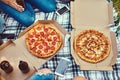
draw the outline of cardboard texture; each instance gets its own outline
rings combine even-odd
[[[117,50],[116,39],[114,33],[110,32],[110,29],[108,25],[110,24],[114,24],[113,21],[112,4],[107,2],[106,0],[76,0],[73,2],[71,2],[71,19],[72,27],[74,28],[72,32],[71,33],[71,53],[73,57],[74,58],[76,63],[79,65],[81,70],[113,70],[112,67],[112,65],[114,65],[116,61],[117,54],[118,54]],[[84,30],[89,30],[87,29],[92,29],[97,30],[103,33],[108,37],[111,44],[111,48],[110,55],[104,60],[96,64],[90,63],[83,60],[75,53],[73,45],[74,39],[78,33]],[[113,48],[113,46],[116,46],[116,47]],[[111,41],[112,38],[112,43]]]
[[[28,31],[34,27],[34,26],[39,24],[40,23],[50,24],[51,25],[57,28],[57,30],[58,28],[60,32],[63,39],[63,43],[64,41],[64,37],[67,33],[65,29],[54,20],[38,20],[38,21],[34,23],[34,24],[30,26],[22,32],[20,33],[19,38],[14,41],[10,41],[5,44],[3,44],[0,48],[1,48],[0,50],[0,54],[1,60],[3,56],[4,57],[14,65],[15,65],[15,67],[18,65],[18,61],[20,60],[24,60],[28,62],[33,69],[34,69],[33,66],[37,69],[50,59],[54,56],[56,55],[54,55],[48,58],[39,58],[31,54],[27,49],[25,42],[25,37]],[[16,70],[19,68],[15,68],[14,72],[15,73],[11,73],[12,76],[6,75],[4,74],[2,74],[6,77],[7,76],[9,77],[6,79],[8,80],[8,78],[10,78],[9,80],[16,80],[20,79],[16,76],[19,74],[21,75],[18,77],[25,78],[20,80],[22,80],[27,79],[23,76],[27,76],[27,77],[33,73],[33,71],[28,75],[20,74],[19,70]]]
[[[21,80],[19,79],[23,80],[29,75],[33,73],[34,71],[33,65],[29,64],[29,62],[27,58],[22,54],[24,53],[15,47],[17,46],[13,43],[11,42],[13,41],[9,41],[3,45],[6,45],[2,47],[5,47],[1,50],[0,51],[0,62],[4,60],[8,60],[13,67],[13,69],[14,69],[12,73],[8,74],[7,74],[2,70],[0,68],[1,75],[7,80]],[[30,72],[26,74],[24,74],[19,70],[18,65],[20,60],[22,60],[28,62],[28,64],[30,68]]]
[[[49,24],[57,28],[61,33],[62,39],[63,37],[63,43],[64,41],[64,36],[68,33],[64,30],[65,29],[60,26],[62,25],[60,25],[54,20],[45,20],[47,21],[43,20],[39,20],[34,24],[32,25],[27,29],[21,33],[20,34],[18,39],[13,42],[15,43],[17,48],[23,51],[24,55],[29,59],[30,63],[36,67],[37,69],[43,64],[50,59],[54,56],[56,55],[53,55],[52,57],[46,58],[39,58],[31,54],[27,49],[25,42],[25,37],[27,33],[27,31],[28,31],[34,26],[39,24],[40,23]]]

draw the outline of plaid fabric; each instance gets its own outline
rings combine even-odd
[[[66,46],[64,46],[64,48],[59,51],[56,56],[55,56],[47,62],[42,66],[39,68],[48,68],[52,70],[54,72],[58,64],[61,57],[64,57],[70,59],[71,61],[70,65],[68,67],[64,77],[61,77],[57,76],[56,75],[55,80],[72,80],[72,78],[79,75],[79,76],[83,76],[87,78],[89,80],[120,80],[120,55],[119,53],[118,55],[117,60],[115,65],[113,65],[113,69],[115,70],[111,71],[83,71],[79,69],[81,68],[77,65],[76,64],[71,54],[70,49],[70,38],[66,44]],[[60,24],[69,32],[72,30],[72,27],[70,23],[70,12],[68,12],[60,16],[55,13],[56,12],[46,13],[46,14],[35,8],[34,8],[36,16],[36,20],[49,20],[54,19]],[[3,17],[4,17],[6,23],[6,27],[4,32],[2,33],[14,33],[16,36],[17,39],[18,34],[27,27],[23,26],[16,21],[12,18],[10,17],[6,14],[2,12],[0,12],[2,16]],[[69,2],[68,4],[63,4],[59,1],[57,0],[57,8],[60,8],[64,6],[65,5],[67,5],[69,8],[70,6]],[[120,54],[120,41],[119,37],[115,37],[117,38],[118,48]],[[116,31],[117,27],[115,26],[110,28],[112,32],[113,31],[117,33]],[[118,34],[117,36],[119,36]],[[5,40],[7,40],[6,38]]]

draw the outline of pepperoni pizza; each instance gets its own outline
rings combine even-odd
[[[62,38],[59,31],[52,25],[50,24],[39,24],[35,26],[29,31],[28,32],[26,36],[25,43],[26,41],[27,48],[32,54],[38,57],[45,58],[49,57],[55,54],[60,48],[62,44]]]
[[[84,60],[88,62],[95,63],[99,62],[103,60],[109,56],[110,50],[110,43],[107,37],[102,33],[96,30],[86,30],[81,32],[75,37],[74,46],[75,50],[79,57]]]

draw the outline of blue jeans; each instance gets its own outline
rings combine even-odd
[[[2,18],[0,14],[0,33],[4,32],[3,31],[3,26],[5,22],[3,18]]]
[[[30,78],[28,79],[31,80],[54,80],[54,74],[51,73],[47,74],[42,74],[40,75],[36,73]]]

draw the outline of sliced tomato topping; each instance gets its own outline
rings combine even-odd
[[[49,51],[50,47],[51,46],[46,46],[46,50],[47,48]]]
[[[39,45],[39,49],[42,49],[44,47],[41,45]]]
[[[35,37],[38,38],[41,36],[38,34],[36,34]]]
[[[53,40],[56,41],[57,39],[57,37],[53,37]]]
[[[33,35],[29,34],[28,37],[29,38],[33,38]]]
[[[55,45],[56,44],[55,40],[53,43],[52,41],[52,45]]]
[[[51,35],[55,35],[55,31],[53,31],[52,30]]]
[[[35,39],[32,39],[31,41],[32,43],[35,42]]]
[[[30,46],[30,50],[32,50],[32,46]]]
[[[32,35],[35,35],[36,33],[37,32],[32,32]]]

